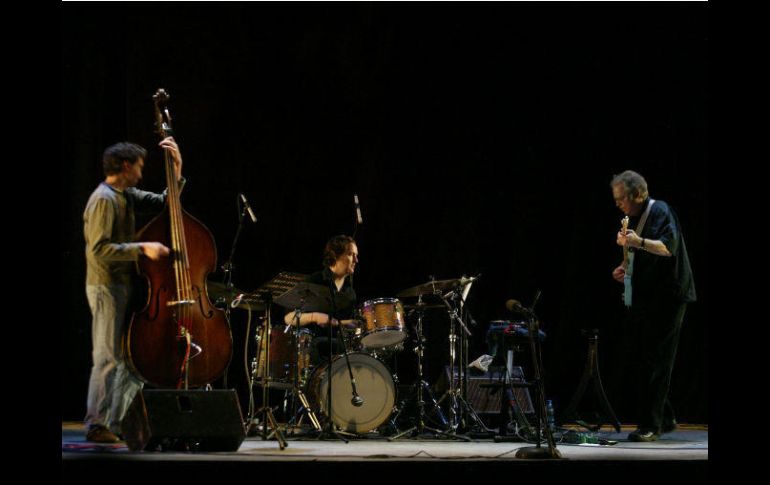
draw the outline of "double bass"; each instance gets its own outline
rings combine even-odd
[[[124,341],[128,364],[133,373],[145,383],[162,388],[196,388],[210,383],[220,377],[229,365],[232,354],[232,336],[223,311],[213,306],[207,294],[206,277],[216,268],[216,245],[212,234],[205,226],[182,208],[180,201],[180,189],[176,180],[172,156],[164,150],[167,191],[166,202],[163,211],[138,232],[136,241],[158,241],[170,248],[170,255],[155,262],[143,256],[137,263],[140,274],[147,280],[148,292],[144,308],[133,315]],[[171,118],[167,104],[169,96],[163,89],[159,89],[154,96],[156,127],[162,139],[172,135]]]

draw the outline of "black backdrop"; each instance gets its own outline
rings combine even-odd
[[[320,252],[328,236],[352,231],[352,194],[359,194],[365,223],[357,233],[361,260],[355,283],[361,299],[392,296],[433,276],[439,279],[482,273],[467,302],[478,326],[472,327],[471,359],[485,352],[484,336],[489,320],[507,317],[503,303],[510,297],[529,304],[538,289],[543,293],[537,308],[548,336],[544,348],[546,391],[558,407],[565,407],[582,373],[586,350],[580,328],[600,329],[600,359],[605,386],[622,422],[630,419],[621,376],[611,371],[617,367],[615,324],[621,316],[620,287],[609,276],[622,255],[613,238],[621,220],[608,185],[612,175],[630,167],[647,177],[653,197],[667,201],[678,211],[688,245],[700,300],[688,309],[673,378],[673,400],[681,422],[708,422],[707,375],[708,340],[707,191],[708,4],[348,4],[61,4],[62,62],[62,418],[83,419],[90,361],[90,319],[84,289],[82,211],[90,193],[102,178],[100,154],[107,145],[128,139],[150,148],[141,189],[161,191],[164,181],[153,123],[152,95],[159,86],[167,89],[188,182],[183,195],[183,207],[206,224],[217,241],[219,264],[228,257],[238,221],[237,193],[246,193],[260,220],[244,226],[236,251],[234,281],[238,289],[253,290],[281,270],[309,273],[320,268]],[[439,312],[426,317],[428,381],[434,382],[448,359],[446,315]],[[242,365],[246,315],[236,311],[232,324],[236,347],[229,385],[244,388]],[[407,380],[414,374],[412,357],[404,353],[398,367]]]

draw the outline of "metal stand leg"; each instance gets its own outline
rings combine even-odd
[[[479,425],[487,431],[492,431],[485,427],[476,413],[461,394],[463,390],[465,376],[462,358],[467,352],[463,347],[465,340],[461,340],[460,351],[460,364],[458,368],[457,347],[457,335],[455,331],[455,324],[459,323],[462,331],[468,336],[470,333],[458,314],[458,305],[455,300],[460,296],[456,289],[448,294],[448,298],[442,297],[447,308],[450,319],[449,350],[450,356],[450,363],[449,388],[439,401],[449,398],[450,415],[450,433],[461,439],[471,441],[470,438],[456,434],[461,423],[469,416]],[[454,374],[457,368],[457,375]],[[457,380],[461,381],[459,385]]]
[[[594,329],[590,330],[581,330],[581,334],[588,337],[588,351],[587,360],[581,380],[575,393],[563,414],[565,420],[571,419],[575,414],[577,407],[581,400],[588,386],[589,382],[593,381],[593,388],[596,398],[598,399],[609,422],[615,429],[617,433],[621,433],[621,426],[611,406],[603,388],[599,371],[598,362],[598,330]],[[576,418],[574,422],[589,429],[594,432],[598,431],[603,424],[602,417],[600,417],[600,422],[595,425],[591,425],[581,420]]]
[[[278,426],[269,404],[270,370],[270,348],[271,322],[270,315],[271,295],[267,291],[264,296],[266,308],[264,326],[265,345],[264,376],[262,377],[263,395],[263,407],[256,411],[256,415],[262,415],[262,434],[263,440],[267,440],[274,434],[282,451],[288,445],[284,437]],[[268,428],[272,428],[272,432],[268,435]],[[251,380],[253,385],[254,379]]]
[[[301,349],[300,319],[302,311],[299,308],[295,310],[294,321],[296,326],[294,334],[295,342],[295,365],[293,379],[293,386],[291,392],[292,396],[291,401],[292,418],[287,422],[287,429],[291,431],[291,424],[300,425],[303,415],[307,415],[315,431],[320,432],[322,428],[316,415],[310,406],[306,396],[301,389],[300,367]],[[299,404],[296,403],[299,399]]]

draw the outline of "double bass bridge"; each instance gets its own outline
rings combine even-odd
[[[196,300],[177,300],[175,301],[167,301],[166,304],[167,307],[180,307],[186,305],[194,305],[196,302]]]

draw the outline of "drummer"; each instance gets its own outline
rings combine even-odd
[[[328,341],[329,331],[328,327],[331,321],[333,332],[333,354],[339,354],[343,352],[339,345],[336,329],[342,323],[343,327],[352,329],[357,327],[354,318],[354,312],[357,297],[353,285],[353,274],[358,261],[358,250],[356,242],[352,237],[345,235],[339,235],[331,238],[325,245],[323,257],[323,263],[324,269],[311,274],[305,281],[309,283],[321,285],[332,288],[336,307],[336,314],[332,315],[317,311],[308,311],[300,315],[300,326],[305,327],[313,333],[313,343],[311,353],[311,362],[318,363],[319,359],[328,360],[329,345]],[[295,312],[291,311],[285,315],[284,321],[288,325],[295,325]]]

